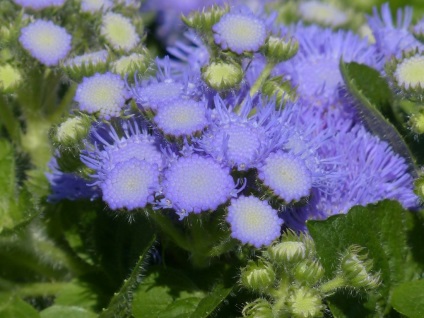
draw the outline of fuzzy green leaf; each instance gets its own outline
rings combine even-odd
[[[59,318],[57,317],[64,318],[96,318],[97,314],[95,313],[79,307],[73,306],[64,306],[54,305],[40,312],[40,317],[43,318]]]
[[[397,311],[406,316],[412,318],[419,318],[424,317],[424,280],[418,280],[401,284],[394,289],[391,302],[393,306]]]
[[[214,287],[211,293],[201,300],[196,309],[191,315],[190,318],[203,318],[207,317],[226,299],[233,289],[233,286],[229,287],[224,286],[219,284]]]
[[[0,317],[5,318],[40,318],[39,313],[30,305],[18,297],[11,294],[0,294]]]
[[[407,211],[402,208],[398,202],[386,200],[366,207],[358,206],[351,209],[348,214],[333,216],[324,221],[308,221],[308,229],[315,242],[318,254],[326,271],[327,278],[334,275],[335,266],[338,262],[339,255],[351,245],[356,244],[366,248],[369,257],[373,260],[375,273],[379,271],[384,283],[378,288],[378,292],[367,298],[362,295],[353,297],[346,294],[341,297],[341,293],[337,293],[334,297],[330,297],[330,303],[341,312],[336,317],[373,317],[377,314],[381,315],[389,313],[391,307],[389,304],[393,286],[409,279],[410,272],[408,268],[416,265],[411,263],[409,254],[407,249],[406,218]]]

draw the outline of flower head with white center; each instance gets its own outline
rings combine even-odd
[[[78,87],[76,92],[75,101],[79,103],[79,109],[91,114],[97,114],[102,118],[108,119],[119,116],[125,104],[126,97],[127,93],[125,83],[119,75],[108,73],[102,74],[96,74],[90,77],[85,77]]]
[[[229,102],[216,95],[214,99],[215,108],[211,113],[210,127],[204,133],[202,138],[198,140],[200,147],[218,161],[223,163],[229,167],[235,167],[239,170],[247,170],[252,168],[271,152],[281,145],[282,138],[280,126],[278,121],[282,116],[282,112],[276,110],[276,104],[272,101],[267,103],[260,101],[254,104],[251,98],[247,98],[236,112],[235,108],[237,103],[233,101]],[[252,115],[253,110],[257,113]]]
[[[77,56],[68,59],[64,62],[64,66],[75,67],[80,67],[78,66],[93,64],[91,65],[104,64],[107,62],[108,56],[108,52],[105,50],[99,50],[101,51],[92,52]]]
[[[159,187],[159,172],[156,165],[153,165],[143,160],[131,159],[118,163],[109,171],[104,175],[104,179],[98,184],[102,192],[102,198],[109,206],[113,210],[125,208],[130,210],[138,208],[144,208],[148,203],[153,201],[154,193]]]
[[[198,102],[188,99],[176,99],[159,108],[154,120],[158,127],[164,134],[176,137],[185,136],[189,136],[201,131],[209,124],[206,115],[206,101]]]
[[[390,8],[388,3],[386,3],[381,6],[381,16],[376,7],[374,7],[372,16],[368,16],[368,23],[373,32],[379,52],[387,58],[389,58],[393,56],[400,57],[402,50],[411,50],[417,48],[420,50],[424,50],[424,45],[417,40],[409,30],[411,25],[413,12],[411,7],[406,7],[403,9],[397,9],[396,21],[393,20]]]
[[[147,81],[141,82],[135,79],[135,84],[131,89],[133,97],[140,106],[146,109],[157,110],[161,105],[165,105],[172,101],[183,97],[186,98],[199,95],[199,89],[197,84],[199,80],[198,76],[192,75],[187,68],[182,76],[174,76],[172,73],[169,57],[166,57],[163,61],[157,60],[156,62],[158,70],[156,77],[151,78]]]
[[[289,203],[293,201],[298,201],[303,198],[309,196],[312,186],[312,178],[311,173],[301,158],[292,154],[279,151],[271,154],[265,160],[263,165],[258,168],[259,178],[267,186],[280,198]]]
[[[162,202],[167,202],[168,207],[174,208],[182,219],[189,213],[199,213],[203,211],[216,210],[218,206],[227,202],[231,196],[236,194],[236,186],[228,168],[224,168],[210,157],[202,157],[196,154],[191,155],[179,158],[170,164],[170,165],[164,172],[162,187],[165,198]]]
[[[231,11],[223,16],[218,23],[213,26],[215,43],[221,46],[224,50],[228,49],[236,53],[241,54],[244,52],[256,52],[265,42],[267,34],[266,22],[256,16],[246,7],[241,7]]]
[[[341,58],[345,62],[355,62],[367,65],[378,69],[382,68],[380,55],[376,53],[376,48],[369,45],[366,39],[362,39],[357,35],[350,31],[339,30],[335,32],[330,29],[326,29],[315,26],[304,26],[298,23],[293,30],[284,31],[292,34],[299,42],[299,51],[293,58],[285,62],[278,64],[273,71],[273,75],[279,76],[282,75],[289,79],[292,85],[297,87],[298,95],[305,99],[310,99],[315,104],[319,103],[323,104],[339,100],[338,87],[344,83],[339,68]]]
[[[113,1],[109,0],[82,0],[81,3],[81,11],[84,12],[90,12],[92,13],[100,11],[106,11],[114,6]]]
[[[129,51],[137,46],[140,41],[139,37],[134,26],[129,19],[120,14],[110,12],[103,16],[101,30],[101,34],[114,49],[119,50]]]
[[[103,127],[93,129],[91,142],[94,146],[87,145],[87,149],[82,152],[81,158],[82,162],[95,171],[94,179],[101,179],[105,171],[110,171],[116,165],[134,158],[141,161],[145,161],[152,165],[156,165],[158,170],[162,170],[164,163],[163,155],[160,149],[162,145],[158,138],[149,134],[146,128],[140,127],[140,124],[135,120],[126,120],[121,122],[121,127],[116,129],[111,125],[107,125]]]
[[[62,6],[65,2],[67,0],[13,0],[15,3],[25,8],[29,8],[35,10],[41,10],[45,8],[52,7],[58,7]]]
[[[321,24],[327,26],[337,27],[343,25],[348,21],[348,17],[346,13],[340,10],[336,7],[330,4],[319,1],[313,1],[300,2],[299,6],[299,10],[301,17],[305,20],[309,22],[313,22]]]
[[[226,218],[227,222],[231,225],[231,236],[246,244],[250,244],[258,248],[269,245],[280,236],[281,227],[283,220],[278,217],[278,212],[271,207],[266,201],[262,201],[253,196],[245,197],[246,196],[241,196],[236,199],[232,199],[229,207],[228,208],[228,214]]]
[[[414,56],[404,59],[398,64],[396,70],[394,74],[395,79],[399,86],[402,86],[406,88],[424,88],[424,55],[414,55]]]
[[[35,58],[43,64],[47,66],[54,66],[58,64],[60,60],[66,57],[71,49],[71,43],[72,37],[65,29],[53,23],[52,21],[36,20],[25,27],[21,29],[21,34],[19,38],[19,41],[24,48]]]

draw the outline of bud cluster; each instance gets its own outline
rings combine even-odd
[[[280,242],[275,243],[264,250],[256,262],[252,260],[241,270],[240,282],[243,287],[262,296],[245,306],[242,313],[244,317],[267,317],[271,318],[284,316],[297,317],[322,317],[325,307],[324,298],[341,288],[362,289],[376,289],[380,282],[378,274],[372,273],[372,262],[366,255],[362,253],[363,249],[356,245],[352,245],[341,255],[333,278],[325,276],[325,271],[316,253],[313,240],[307,234],[297,234],[288,230],[282,237]]]

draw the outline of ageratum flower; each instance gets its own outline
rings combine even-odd
[[[258,51],[260,47],[264,44],[267,36],[267,27],[265,21],[255,15],[246,7],[240,7],[223,15],[219,22],[213,26],[215,43],[221,46],[222,49],[226,50],[228,49],[236,53],[241,54],[244,52],[253,52]]]
[[[406,7],[403,9],[397,9],[396,21],[393,21],[390,8],[388,3],[386,3],[381,6],[381,15],[375,6],[373,9],[373,15],[368,17],[368,23],[372,30],[376,41],[376,44],[380,52],[388,59],[393,56],[400,57],[403,50],[411,50],[417,48],[420,50],[424,50],[424,45],[417,40],[410,31],[410,28],[412,20],[412,7]]]
[[[269,245],[274,240],[280,236],[281,227],[283,220],[278,217],[278,212],[271,207],[268,203],[253,196],[240,196],[239,198],[231,200],[231,204],[228,208],[228,214],[226,218],[231,227],[231,236],[246,244],[250,244],[258,248]]]
[[[309,22],[315,22],[326,26],[337,27],[345,24],[348,20],[347,14],[340,10],[336,7],[330,4],[317,1],[308,1],[299,3],[299,13],[303,19]]]
[[[177,137],[185,136],[189,136],[201,131],[208,125],[208,122],[206,114],[207,106],[205,101],[199,102],[189,99],[184,99],[180,98],[169,102],[163,105],[159,108],[154,120],[160,130],[166,135]]]
[[[135,84],[131,89],[132,95],[135,100],[142,108],[149,109],[156,111],[161,105],[165,105],[177,99],[195,96],[199,94],[197,82],[199,78],[190,76],[190,72],[186,69],[183,76],[173,76],[171,69],[171,65],[168,56],[162,61],[157,60],[156,62],[158,69],[156,77],[152,77],[147,81],[141,82],[136,79]]]
[[[117,50],[123,50],[127,52],[136,47],[140,40],[135,28],[130,19],[127,18],[120,14],[110,12],[103,16],[102,25],[100,30],[101,34],[112,47]]]
[[[189,213],[199,213],[203,211],[216,210],[218,206],[227,202],[236,193],[235,184],[228,168],[223,167],[210,157],[203,157],[196,154],[192,154],[174,160],[164,172],[162,187],[165,198],[162,203],[166,207],[173,208],[182,219]]]
[[[43,64],[47,66],[54,66],[58,64],[60,60],[66,57],[71,49],[71,43],[72,37],[65,29],[53,23],[52,21],[36,20],[25,27],[21,29],[21,34],[19,38],[19,41],[24,48],[35,58]]]
[[[102,198],[109,206],[113,210],[125,208],[129,210],[146,207],[149,202],[153,202],[155,192],[159,186],[159,172],[157,166],[149,163],[146,161],[133,158],[126,161],[117,163],[111,170],[104,174],[103,178],[98,184],[102,192]]]
[[[339,69],[340,59],[346,62],[355,62],[367,65],[379,69],[383,66],[379,62],[379,54],[377,54],[375,47],[369,45],[366,39],[362,39],[357,35],[350,31],[339,30],[335,31],[314,26],[304,26],[298,23],[292,31],[285,31],[294,36],[299,42],[299,51],[293,58],[288,61],[278,64],[273,71],[273,75],[284,76],[290,80],[293,86],[297,86],[298,95],[303,99],[308,99],[314,104],[318,103],[323,104],[336,101],[340,98],[337,93],[338,88],[343,82],[342,76]]]
[[[223,99],[217,95],[214,99],[214,109],[211,114],[211,122],[209,127],[198,141],[200,147],[218,161],[223,163],[229,167],[235,167],[239,170],[247,170],[254,167],[273,150],[282,145],[282,133],[278,120],[282,117],[282,113],[276,110],[276,104],[272,101],[267,103],[260,101],[255,104],[249,97],[236,109],[236,102]]]
[[[82,0],[81,3],[81,11],[84,12],[90,12],[92,13],[100,11],[105,11],[113,7],[113,1],[109,0]]]
[[[65,2],[67,0],[13,0],[15,3],[25,8],[29,8],[35,10],[41,10],[45,8],[53,6],[56,7],[62,6]]]
[[[82,82],[78,86],[76,93],[75,100],[79,105],[79,109],[91,114],[97,114],[102,118],[108,119],[119,116],[125,103],[127,93],[125,83],[119,75],[118,75],[109,72],[104,74],[96,74],[90,77],[85,77]]]

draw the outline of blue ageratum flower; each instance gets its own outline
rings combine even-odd
[[[169,164],[169,167],[164,172],[162,184],[162,193],[166,199],[161,200],[161,206],[167,208],[173,208],[182,219],[189,213],[199,213],[203,211],[215,210],[222,204],[226,203],[231,197],[237,193],[236,186],[228,168],[223,167],[210,157],[204,157],[197,154],[192,154],[186,156],[180,157]]]
[[[241,196],[235,199],[232,199],[228,209],[228,213],[226,219],[231,227],[231,237],[235,238],[246,244],[250,244],[258,248],[269,245],[274,240],[280,236],[281,226],[283,224],[283,220],[278,217],[278,212],[271,207],[268,203],[253,196]]]
[[[202,138],[198,140],[200,148],[220,162],[224,163],[227,167],[235,167],[239,170],[247,170],[254,167],[265,157],[272,151],[282,145],[283,140],[279,120],[284,121],[282,118],[282,112],[276,110],[275,101],[265,102],[260,101],[254,102],[249,97],[237,107],[237,102],[223,99],[216,95],[214,99],[214,109],[211,111],[209,128],[204,132]]]
[[[330,158],[337,158],[337,164],[327,166],[331,171],[332,182],[330,191],[324,191],[319,188],[313,188],[307,204],[301,207],[288,209],[283,215],[284,220],[288,226],[299,230],[304,229],[304,222],[308,219],[324,219],[334,214],[347,213],[354,205],[365,205],[387,199],[397,200],[406,208],[416,208],[418,203],[417,197],[413,191],[413,178],[410,172],[410,168],[404,158],[393,152],[388,143],[371,134],[360,124],[356,124],[351,120],[346,120],[338,118],[336,123],[327,122],[331,127],[326,128],[333,130],[334,136],[326,141],[320,149],[320,160],[324,161]]]
[[[213,26],[214,36],[215,43],[221,46],[222,49],[227,50],[227,49],[239,54],[246,52],[253,52],[258,51],[260,47],[264,44],[267,36],[267,26],[265,21],[255,15],[246,7],[239,7],[223,15],[219,22]]]
[[[377,8],[373,7],[373,15],[368,17],[368,23],[373,32],[379,52],[385,56],[387,60],[393,56],[400,57],[403,50],[411,50],[417,48],[422,51],[424,47],[414,36],[410,31],[412,19],[412,7],[407,7],[397,10],[396,21],[393,20],[390,8],[388,3],[386,3],[381,6],[381,14],[379,13]]]
[[[48,202],[57,202],[63,200],[70,200],[72,201],[82,199],[88,199],[92,200],[100,196],[99,188],[87,185],[88,181],[77,175],[73,173],[60,171],[57,161],[57,157],[52,157],[49,163],[49,168],[50,172],[45,174],[49,182],[51,192],[48,197]]]
[[[84,77],[82,82],[78,86],[74,100],[78,103],[79,109],[90,114],[98,114],[99,118],[109,119],[113,117],[119,117],[125,104],[127,94],[128,94],[124,80],[118,75],[109,72],[102,75],[98,73],[90,77]]]
[[[106,172],[98,184],[102,192],[102,198],[108,205],[113,210],[125,208],[131,210],[138,208],[144,208],[148,203],[152,203],[154,199],[154,193],[159,189],[159,172],[157,166],[149,163],[144,160],[140,160],[133,158],[131,159],[117,163],[111,170]]]
[[[158,71],[156,77],[153,77],[146,81],[137,81],[131,89],[132,96],[141,108],[148,109],[155,111],[162,105],[165,105],[175,100],[182,98],[187,98],[199,95],[198,82],[199,78],[191,75],[188,69],[183,70],[183,75],[175,76],[172,74],[170,61],[167,56],[163,61],[157,60]]]
[[[35,10],[41,10],[45,8],[52,7],[58,7],[62,6],[65,2],[67,0],[13,0],[15,3],[23,7],[23,8],[27,8]]]
[[[24,48],[36,59],[46,66],[53,66],[58,65],[60,61],[66,57],[71,49],[71,43],[72,37],[65,29],[55,24],[51,21],[39,20],[35,20],[35,21],[26,26],[21,29],[21,34],[19,38],[19,41]]]
[[[88,12],[93,13],[101,11],[106,11],[113,7],[114,4],[112,0],[81,0],[81,11],[84,12]]]
[[[285,30],[299,41],[299,51],[293,58],[286,62],[278,64],[273,71],[273,75],[281,75],[290,80],[293,86],[297,87],[297,91],[300,98],[309,100],[314,104],[325,104],[328,102],[334,102],[339,100],[338,88],[344,83],[339,69],[340,59],[346,62],[355,62],[363,64],[379,69],[382,67],[380,55],[377,52],[375,47],[370,45],[366,39],[362,39],[357,35],[350,31],[339,30],[335,31],[328,29],[315,26],[305,26],[298,24],[291,30]]]
[[[158,109],[157,113],[153,119],[159,129],[166,135],[176,137],[189,136],[202,131],[209,123],[206,115],[207,109],[206,101],[199,102],[189,99],[184,99],[180,98],[169,102],[163,105]]]

